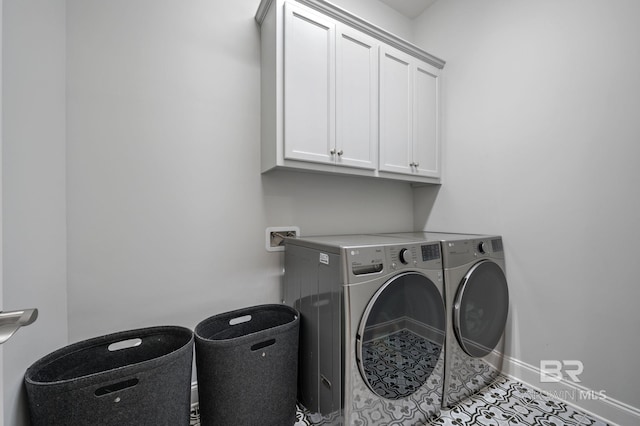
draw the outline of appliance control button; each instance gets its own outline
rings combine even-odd
[[[408,249],[404,248],[400,250],[399,255],[399,260],[405,265],[409,263],[410,257],[410,253]]]

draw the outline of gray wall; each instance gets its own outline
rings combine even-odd
[[[538,368],[541,360],[580,360],[585,364],[580,384],[635,407],[640,407],[640,371],[637,364],[640,290],[635,269],[640,237],[640,200],[636,186],[640,179],[640,79],[639,25],[640,2],[625,0],[603,2],[574,0],[532,2],[505,0],[450,0],[438,2],[416,21],[414,38],[425,49],[446,59],[444,137],[446,142],[445,183],[437,194],[430,188],[415,190],[415,227],[421,229],[503,234],[512,302],[509,335],[510,355]]]
[[[335,0],[330,2],[354,14],[408,41],[413,42],[413,21],[390,7],[381,1],[373,0]]]
[[[266,226],[299,225],[303,234],[430,229],[504,234],[512,296],[510,354],[536,367],[541,359],[583,359],[583,384],[639,408],[640,402],[634,387],[640,378],[633,364],[640,318],[634,304],[640,295],[632,270],[640,204],[636,192],[640,101],[638,31],[633,21],[640,6],[635,1],[593,2],[439,1],[413,24],[363,0],[345,0],[339,4],[409,39],[448,61],[444,82],[445,186],[412,190],[404,183],[281,172],[259,175],[259,37],[253,17],[258,1],[132,1],[67,0],[49,1],[4,0],[3,75],[4,307],[45,306],[40,322],[14,336],[34,359],[64,343],[116,330],[165,323],[193,326],[205,316],[242,306],[279,300],[282,255],[264,251],[264,230]],[[6,346],[4,372],[7,386],[18,386],[23,369],[31,362]],[[17,424],[15,395],[5,391],[5,424]],[[68,302],[68,340],[65,324]]]
[[[5,0],[3,4],[2,71],[3,144],[2,148],[3,260],[3,306],[7,311],[35,307],[39,308],[39,319],[32,325],[20,330],[3,346],[4,416],[0,423],[7,425],[23,425],[25,412],[22,382],[25,369],[41,356],[67,343],[66,243],[65,150],[65,9],[63,0]]]
[[[282,172],[262,176],[259,172],[260,116],[260,67],[259,30],[253,18],[259,1],[161,0],[67,0],[67,59],[68,273],[69,335],[71,341],[117,330],[166,323],[191,326],[210,315],[235,308],[280,300],[282,254],[264,250],[266,226],[299,225],[303,235],[334,233],[409,230],[413,227],[413,200],[411,187],[405,183]],[[384,25],[385,14],[373,10],[372,17]],[[398,15],[388,25],[398,27]]]

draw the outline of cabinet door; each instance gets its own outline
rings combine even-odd
[[[439,99],[439,82],[440,70],[426,63],[418,62],[414,70],[414,88],[413,93],[414,97],[413,132],[413,160],[415,164],[414,172],[420,175],[432,177],[440,177]]]
[[[337,164],[368,169],[375,169],[377,165],[378,126],[378,41],[358,31],[345,27],[339,26],[337,30],[336,81],[337,88],[336,99],[336,160]]]
[[[303,7],[285,2],[284,36],[284,158],[326,163],[333,161],[331,151],[335,145],[335,24],[332,20],[312,12]]]
[[[379,170],[384,171],[409,174],[412,172],[412,112],[413,108],[412,101],[412,73],[411,66],[412,58],[395,49],[382,45],[380,53],[380,95],[379,99],[380,117],[380,153]]]

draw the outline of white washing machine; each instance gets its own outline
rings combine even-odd
[[[509,295],[506,277],[505,260],[502,238],[498,236],[425,232],[417,233],[393,234],[398,237],[421,239],[425,241],[440,241],[442,245],[445,303],[447,315],[447,328],[445,348],[445,368],[443,390],[443,407],[450,407],[493,382],[502,370],[505,343],[504,334],[509,309]]]
[[[411,238],[374,235],[351,235],[287,239],[285,243],[285,271],[284,290],[285,302],[301,312],[300,352],[298,398],[309,412],[309,418],[313,424],[350,425],[416,425],[440,414],[444,367],[443,350],[446,322],[443,294],[443,267],[439,241],[427,243]]]

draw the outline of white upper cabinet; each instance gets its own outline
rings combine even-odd
[[[395,51],[386,46],[382,51],[380,65],[380,73],[381,77],[380,86],[380,170],[399,173],[411,173],[412,169],[410,165],[413,161],[412,135],[413,131],[412,126],[413,121],[411,116],[413,111],[412,98],[412,58],[407,55]]]
[[[380,74],[380,171],[438,178],[440,177],[439,98],[439,69],[389,46],[384,46],[381,51]]]
[[[378,42],[374,39],[340,24],[337,36],[337,45],[336,68],[337,72],[336,113],[336,151],[337,161],[343,165],[374,170],[377,166],[378,124]]]
[[[255,19],[261,24],[261,126],[262,172],[282,168],[377,177],[427,183],[440,183],[439,94],[439,74],[444,62],[324,0],[262,0]]]
[[[332,153],[335,149],[335,22],[291,3],[285,3],[284,80],[284,137],[285,159],[291,159],[326,163],[334,161]]]
[[[414,97],[413,102],[414,108],[413,115],[413,153],[414,171],[422,176],[441,177],[440,131],[439,108],[439,87],[440,69],[423,62],[417,62],[414,71]]]
[[[285,159],[298,160],[370,169],[376,169],[377,133],[377,60],[378,44],[376,40],[294,3],[285,3],[284,44],[284,135]]]

